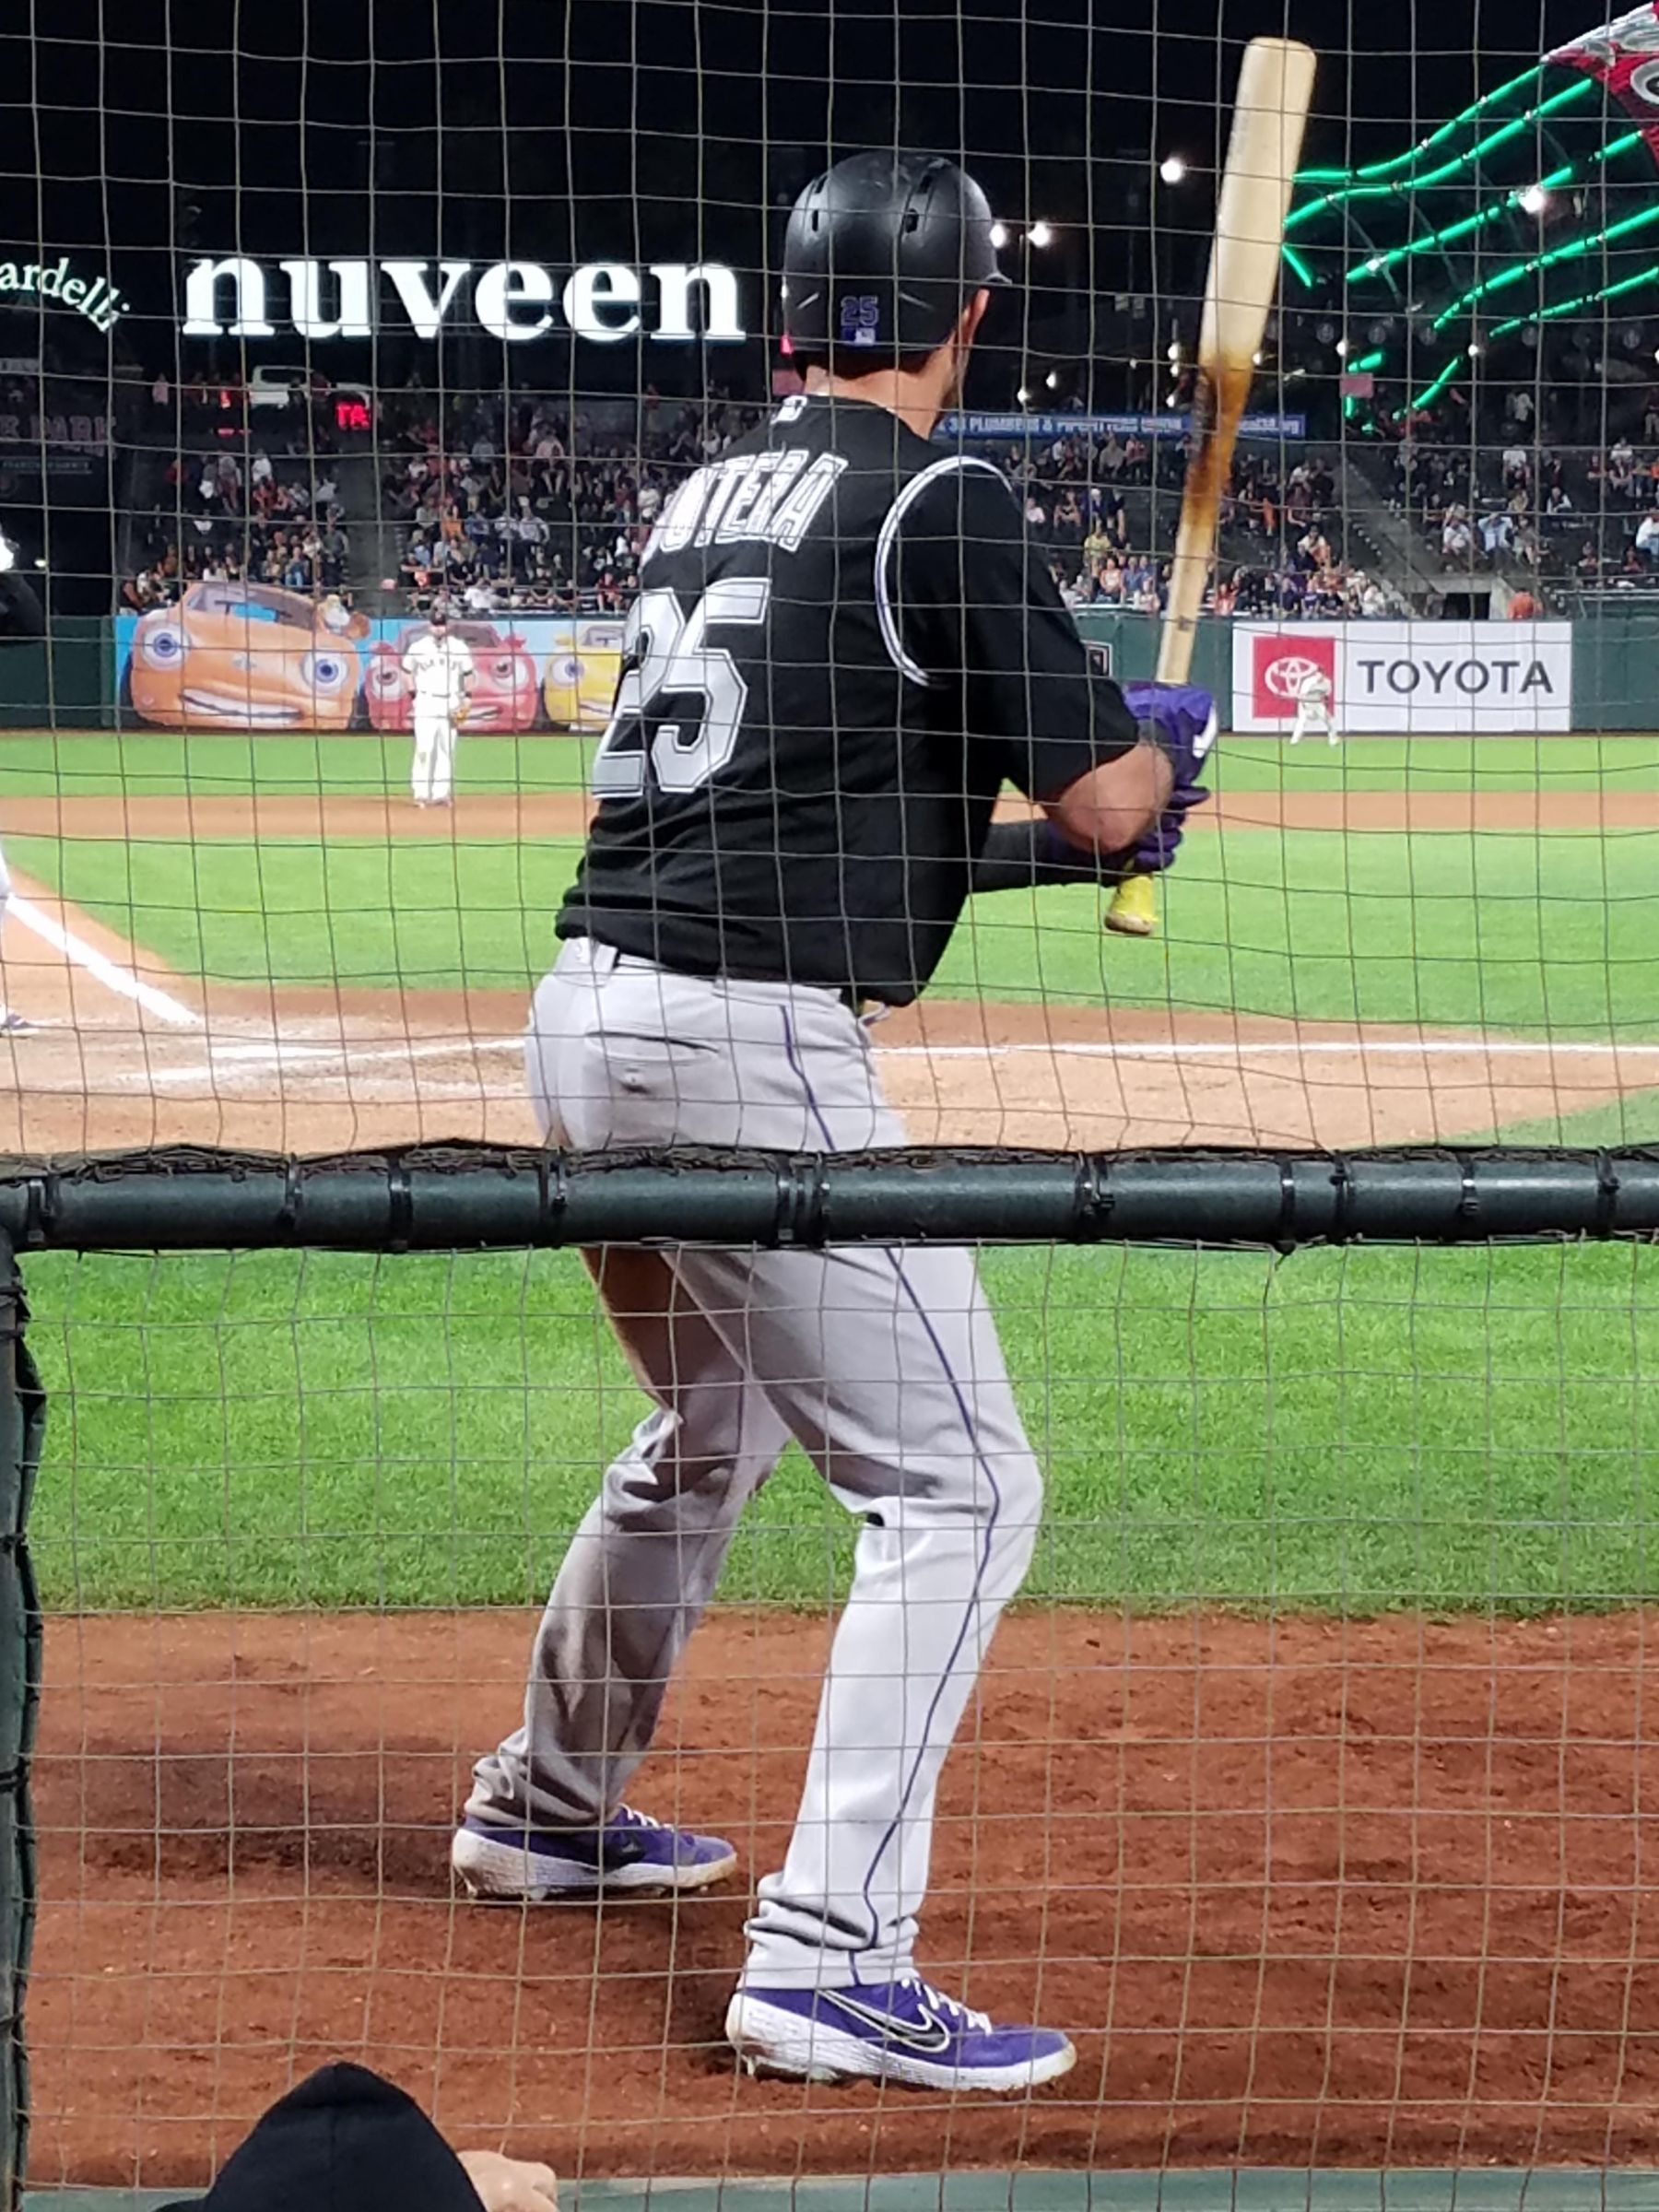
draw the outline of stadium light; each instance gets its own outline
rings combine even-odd
[[[1179,363],[1182,357],[1182,348],[1179,339],[1171,342],[1167,349],[1166,358],[1171,364]]]
[[[1336,340],[1335,349],[1338,357],[1346,359],[1349,350],[1349,345],[1346,336]]]
[[[1159,166],[1159,173],[1163,182],[1170,185],[1176,185],[1183,181],[1187,173],[1187,165],[1180,155],[1173,153],[1165,157]]]
[[[1466,348],[1467,358],[1472,359],[1479,358],[1482,349],[1478,342],[1471,342]]]
[[[1519,205],[1524,212],[1534,216],[1542,215],[1548,206],[1550,195],[1542,183],[1535,182],[1524,189],[1519,195]]]
[[[1017,391],[1017,401],[1022,406],[1028,405],[1031,397],[1030,390],[1023,385]]]
[[[990,236],[994,249],[1000,249],[1006,246],[1008,241],[1008,232],[1006,225],[999,221],[993,221]]]
[[[0,574],[9,571],[14,567],[16,560],[16,549],[4,534],[0,531]]]
[[[1053,227],[1044,220],[1040,219],[1030,225],[1028,235],[1030,244],[1039,249],[1044,248],[1052,242],[1053,236]]]
[[[1052,391],[1057,390],[1060,382],[1060,377],[1057,370],[1051,370],[1048,373],[1045,380],[1047,388]]]

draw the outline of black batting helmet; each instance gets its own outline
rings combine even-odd
[[[975,291],[1007,284],[996,264],[991,209],[980,186],[959,167],[943,158],[909,152],[867,152],[845,159],[814,180],[798,197],[788,222],[783,256],[783,324],[793,352],[816,356],[845,349],[885,359],[931,352],[945,342]]]

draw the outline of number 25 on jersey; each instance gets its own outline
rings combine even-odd
[[[675,592],[662,587],[642,591],[629,613],[623,636],[623,667],[613,712],[594,758],[592,790],[597,800],[641,795],[650,775],[663,792],[681,795],[697,791],[729,762],[735,749],[748,698],[748,686],[732,655],[712,634],[725,627],[763,623],[771,590],[767,578],[731,578],[712,583],[686,615]],[[700,702],[695,714],[680,712]]]

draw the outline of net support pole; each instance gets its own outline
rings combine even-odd
[[[17,1168],[0,1160],[0,1233],[21,1250],[163,1250],[307,1248],[397,1253],[678,1241],[773,1248],[877,1242],[1171,1242],[1290,1248],[1313,1241],[1488,1242],[1508,1239],[1659,1237],[1659,1150],[1456,1149],[1337,1153],[1177,1150],[1083,1154],[931,1149],[840,1155],[678,1148],[670,1152],[573,1153],[459,1144],[300,1159],[187,1147]]]
[[[26,1533],[44,1427],[45,1401],[25,1337],[26,1306],[11,1242],[0,1234],[0,2147],[6,2212],[20,2206],[26,2166],[29,2107],[25,1994],[35,1915],[35,1842],[28,1783],[41,1678],[42,1625]]]

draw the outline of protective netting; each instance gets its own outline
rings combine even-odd
[[[1225,10],[1160,0],[1110,9],[312,5],[191,20],[157,0],[75,0],[0,25],[0,1223],[26,1251],[33,1341],[54,1406],[35,1521],[49,1620],[39,1770],[43,1910],[30,2000],[35,2180],[144,2186],[206,2178],[262,2106],[312,2064],[348,2054],[412,2086],[459,2136],[551,2154],[569,2173],[949,2172],[955,2166],[1637,2161],[1656,2070],[1645,1695],[1652,1257],[1641,1242],[1503,1245],[1506,1158],[1572,1147],[1537,1231],[1642,1234],[1659,1130],[1659,15],[1594,29],[1593,1]],[[260,1182],[281,1154],[487,1142],[510,1153],[534,1229],[570,1194],[535,1148],[547,1118],[601,1097],[571,1074],[587,1045],[527,1015],[601,786],[637,771],[652,806],[802,657],[747,653],[763,603],[641,604],[646,550],[677,500],[711,546],[746,517],[775,530],[771,618],[793,598],[784,523],[794,475],[767,489],[734,450],[813,364],[781,342],[783,221],[827,162],[915,147],[959,161],[983,186],[1008,278],[925,459],[986,462],[1097,664],[1137,680],[1153,667],[1191,439],[1200,299],[1243,40],[1305,37],[1318,51],[1288,249],[1225,504],[1194,677],[1216,693],[1214,795],[1157,879],[1153,935],[1103,930],[1094,885],[1034,880],[971,899],[921,1003],[865,1021],[828,991],[777,1007],[739,989],[616,1060],[606,1126],[571,1144],[782,1146],[786,1169],[747,1161],[739,1226],[757,1246],[797,1245],[724,1274],[717,1219],[675,1272],[647,1206],[616,1232],[606,1312],[573,1252],[465,1252],[502,1217],[441,1215],[453,1253],[393,1182],[382,1251],[303,1250],[331,1201]],[[723,2036],[757,1877],[781,1865],[828,1654],[864,1547],[941,1500],[987,1521],[972,1419],[964,1441],[909,1439],[943,1371],[1032,1446],[994,1536],[1036,1532],[944,1773],[921,1961],[999,2018],[1042,2019],[1076,2043],[1078,2064],[1009,2108],[972,2087],[822,2090],[738,2078]],[[641,1804],[734,1841],[737,1872],[678,1900],[477,1912],[451,1887],[471,1768],[512,1728],[548,1583],[604,1470],[663,1507],[688,1594],[728,1530],[697,1524],[686,1495],[754,1488],[638,1786]],[[843,902],[913,847],[859,837],[840,772],[855,644],[818,664],[817,843],[778,829],[781,887],[828,857]],[[47,1250],[97,1177],[12,1182],[8,1168],[147,1147],[152,1180],[226,1171],[190,1253],[143,1210]],[[845,1189],[808,1156],[908,1144],[890,1253],[832,1264]],[[995,1147],[1005,1202],[981,1279],[923,1218],[947,1171],[929,1148]],[[1161,1228],[1135,1211],[1144,1160],[1091,1168],[1073,1155],[1255,1148]],[[910,1753],[904,1654],[846,1674],[877,1717],[837,1756]],[[747,1067],[794,1121],[726,1129],[710,1038],[746,1022]],[[1368,1214],[1363,1149],[1465,1148],[1408,1185],[1424,1212]],[[905,677],[903,624],[873,582],[862,636]],[[441,606],[465,684],[422,689]],[[659,919],[687,888],[641,831]],[[746,828],[782,820],[786,779],[762,776]]]
[[[934,1976],[976,2001],[1063,2023],[1082,2052],[1076,2072],[1017,2110],[1024,2155],[1041,2166],[1641,2159],[1655,2060],[1650,1998],[1653,1891],[1642,1840],[1654,1755],[1643,1696],[1653,1270],[1642,1247],[1253,1253],[1035,1249],[986,1253],[983,1273],[1050,1495],[1024,1605],[998,1633],[975,1715],[947,1770],[924,1955]],[[518,1712],[527,1639],[546,1578],[641,1406],[572,1254],[360,1257],[316,1253],[30,1259],[32,1343],[57,1404],[33,1535],[49,1615],[39,1803],[42,1904],[30,2001],[35,2180],[199,2177],[289,2077],[344,2052],[414,2086],[457,2142],[500,2140],[576,2174],[868,2171],[1006,2159],[1010,2114],[974,2096],[817,2089],[735,2077],[719,2038],[751,1877],[781,1856],[853,1531],[809,1466],[794,1456],[749,1509],[640,1791],[652,1811],[733,1839],[743,1878],[677,1900],[480,1910],[450,1894],[444,1860],[470,1760]]]

